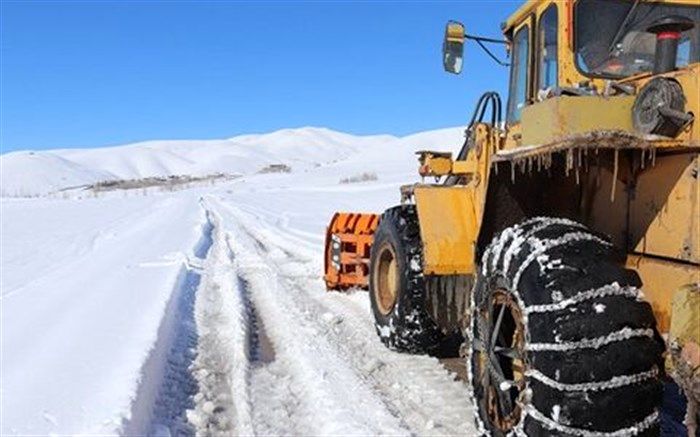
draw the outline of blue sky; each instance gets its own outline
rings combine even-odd
[[[33,1],[11,2],[3,0],[1,14],[1,151],[66,147],[95,147],[152,139],[189,139],[224,138],[243,133],[264,132],[286,127],[321,126],[357,134],[386,133],[399,135],[465,123],[480,93],[492,89],[505,93],[508,70],[495,64],[473,43],[466,47],[465,72],[459,77],[442,72],[440,49],[444,23],[451,18],[464,22],[469,32],[498,38],[501,23],[520,2],[492,1],[411,3],[399,2],[179,2]],[[505,56],[503,47],[494,46],[496,52]]]

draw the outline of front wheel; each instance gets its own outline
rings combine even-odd
[[[619,266],[613,259],[612,245],[606,240],[589,232],[583,225],[564,219],[536,218],[504,230],[485,251],[472,298],[468,366],[477,416],[477,425],[483,433],[502,436],[514,430],[528,435],[601,436],[658,435],[663,343],[656,331],[654,317],[650,305],[641,299],[641,283],[636,273]]]
[[[423,274],[422,247],[417,216],[414,205],[402,205],[387,210],[382,216],[374,237],[370,259],[369,294],[377,332],[382,342],[388,347],[397,351],[421,354],[435,352],[445,337],[427,312],[425,278]]]

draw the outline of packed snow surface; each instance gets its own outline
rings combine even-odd
[[[322,280],[322,251],[325,226],[335,210],[379,212],[399,202],[399,185],[417,181],[415,149],[458,150],[463,132],[456,128],[398,138],[387,136],[357,137],[323,129],[304,128],[216,141],[175,141],[142,143],[125,147],[8,154],[2,156],[2,189],[5,196],[44,194],[35,198],[6,198],[1,199],[2,407],[1,434],[256,435],[474,435],[465,387],[433,357],[402,354],[387,350],[377,338],[366,292],[327,293]],[[237,179],[171,192],[157,188],[96,193],[73,187],[111,178],[141,178],[156,175],[204,175],[218,172],[243,175]],[[257,173],[270,163],[290,166],[290,173]],[[377,175],[376,180],[340,183],[367,172]],[[62,197],[46,194],[64,189]]]

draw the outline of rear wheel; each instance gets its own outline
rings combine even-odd
[[[566,435],[577,436],[600,435],[657,435],[662,388],[661,380],[663,343],[655,329],[655,321],[650,305],[641,299],[640,281],[635,272],[620,267],[614,260],[612,246],[608,241],[587,231],[584,226],[565,219],[534,218],[505,230],[493,241],[484,254],[471,305],[470,350],[467,365],[469,370],[475,406],[478,411],[477,424],[485,434],[502,435],[518,429],[529,435]]]
[[[417,218],[414,205],[402,205],[387,210],[382,216],[375,234],[371,250],[369,288],[371,305],[377,332],[382,342],[389,348],[400,351],[414,353],[430,353],[436,351],[445,337],[426,311],[426,287],[422,267],[422,249]]]

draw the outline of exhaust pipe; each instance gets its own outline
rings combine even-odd
[[[656,35],[656,40],[655,57],[653,73],[658,74],[666,73],[676,69],[677,52],[681,33],[694,27],[694,22],[686,17],[675,15],[662,18],[656,21],[646,29],[647,31]]]

